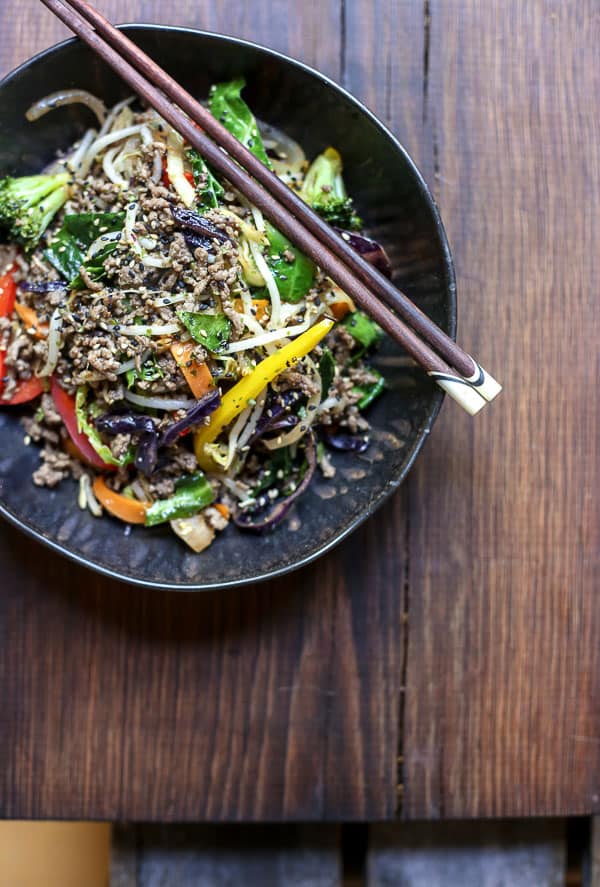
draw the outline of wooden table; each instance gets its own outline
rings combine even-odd
[[[136,590],[81,571],[3,525],[0,546],[0,816],[149,820],[335,820],[576,814],[600,810],[600,634],[599,565],[600,414],[598,394],[600,257],[597,210],[600,188],[600,18],[595,0],[320,0],[131,1],[127,19],[181,24],[242,35],[302,58],[347,86],[388,122],[416,158],[436,194],[453,248],[459,287],[460,337],[506,384],[501,400],[473,422],[448,402],[421,459],[400,493],[359,532],[316,566],[264,587],[194,596]],[[36,0],[20,0],[0,8],[0,68],[5,71],[67,33]],[[104,0],[98,6],[115,20],[123,19],[123,3]]]

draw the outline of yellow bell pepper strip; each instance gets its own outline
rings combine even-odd
[[[197,460],[201,468],[207,471],[213,471],[219,469],[205,447],[217,439],[219,435],[260,393],[264,388],[286,369],[292,366],[314,349],[319,342],[331,331],[335,321],[325,319],[320,321],[293,341],[259,363],[251,373],[243,378],[227,392],[223,395],[221,405],[211,416],[210,425],[200,427],[195,433],[194,447]]]

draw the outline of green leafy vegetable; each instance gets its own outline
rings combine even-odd
[[[385,385],[385,380],[382,374],[370,366],[369,373],[375,377],[375,381],[369,385],[365,385],[355,386],[352,390],[356,393],[361,393],[362,397],[357,403],[358,408],[362,410],[366,408],[383,392]]]
[[[378,342],[383,337],[383,332],[379,326],[364,313],[359,310],[345,316],[341,323],[359,344],[363,346],[363,350],[367,349]]]
[[[193,475],[184,477],[177,481],[175,485],[176,489],[175,494],[167,499],[155,501],[147,510],[145,520],[146,526],[153,526],[176,519],[191,517],[213,502],[214,496],[211,486],[202,472],[198,472]]]
[[[199,202],[201,206],[207,209],[212,208],[217,208],[219,204],[219,200],[223,197],[224,189],[202,157],[195,149],[190,149],[187,155],[191,165],[197,191],[199,195]]]
[[[159,366],[154,355],[150,355],[141,367],[139,371],[133,368],[125,373],[128,388],[132,387],[136,381],[153,382],[163,378],[164,374],[162,370]]]
[[[267,166],[271,167],[255,118],[248,106],[241,97],[241,91],[246,86],[245,79],[241,78],[228,82],[214,85],[211,89],[209,97],[209,107],[212,114],[244,145]]]
[[[325,346],[319,362],[319,372],[321,379],[321,401],[326,398],[334,378],[335,374],[335,360],[330,350]]]
[[[231,333],[231,324],[226,315],[222,314],[208,315],[210,314],[179,311],[178,316],[196,342],[200,343],[210,351],[217,353],[223,350],[229,341]]]
[[[276,485],[278,485],[292,473],[294,469],[293,459],[291,454],[290,447],[281,447],[275,451],[262,471],[260,477],[258,484],[252,488],[252,494],[254,497],[258,494]]]
[[[0,225],[9,229],[10,237],[20,243],[28,250],[33,249],[56,214],[66,202],[69,193],[67,184],[70,178],[69,172],[52,175],[39,175],[16,178],[6,177],[0,181]]]
[[[296,303],[304,297],[312,285],[316,269],[314,263],[299,250],[282,234],[268,222],[265,222],[265,230],[269,244],[266,260],[277,284],[282,301]],[[294,257],[291,262],[285,257],[285,253]]]
[[[105,246],[100,249],[89,262],[85,262],[87,251],[93,242],[104,234],[118,232],[123,228],[125,213],[86,213],[65,215],[62,226],[44,252],[46,258],[70,284],[72,288],[80,288],[84,285],[79,275],[79,268],[84,265],[91,279],[99,279],[104,271],[104,260],[117,248],[117,242],[108,240]]]
[[[77,388],[75,407],[78,431],[84,434],[95,451],[105,463],[117,466],[128,464],[133,461],[134,455],[133,447],[129,449],[120,459],[115,458],[109,446],[104,443],[89,416],[100,415],[102,411],[94,404],[88,408],[87,401],[87,390],[85,386]]]
[[[339,152],[333,148],[329,148],[315,159],[307,172],[299,195],[308,203],[329,223],[345,229],[356,230],[362,228],[362,221],[355,211],[352,199],[347,196],[342,176],[342,161]]]

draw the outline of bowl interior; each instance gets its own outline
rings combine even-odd
[[[59,550],[95,568],[127,580],[164,587],[205,588],[254,581],[306,563],[341,539],[378,506],[405,476],[437,413],[442,397],[419,370],[391,363],[403,354],[397,345],[386,341],[382,353],[390,391],[372,407],[373,443],[364,456],[334,455],[337,474],[332,483],[318,480],[299,502],[292,516],[274,534],[261,537],[242,533],[231,527],[200,557],[190,552],[166,529],[126,528],[109,518],[98,520],[77,508],[75,483],[65,481],[56,491],[38,490],[30,480],[39,459],[36,446],[25,447],[18,412],[0,412],[0,510],[10,519]],[[204,98],[212,82],[242,75],[248,82],[246,97],[258,116],[285,129],[302,144],[310,158],[331,143],[343,153],[346,183],[372,235],[382,241],[391,256],[396,282],[444,329],[454,335],[455,309],[453,272],[444,233],[429,194],[409,157],[388,132],[356,101],[321,75],[271,51],[229,38],[181,29],[129,25],[129,36],[193,93]],[[37,172],[93,123],[90,112],[79,105],[61,109],[30,125],[23,113],[37,99],[60,88],[83,87],[112,103],[129,93],[120,80],[80,42],[69,41],[38,56],[9,76],[0,87],[0,174]]]

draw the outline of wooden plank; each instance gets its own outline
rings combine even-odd
[[[494,369],[506,388],[496,405],[472,423],[448,407],[410,481],[410,613],[404,770],[404,815],[411,818],[585,813],[599,809],[600,610],[597,597],[599,565],[600,406],[596,394],[600,330],[597,294],[600,265],[596,198],[600,188],[600,143],[597,4],[507,0],[431,0],[429,106],[436,119],[439,201],[454,249],[458,275],[460,339]]]
[[[431,823],[412,823],[371,826],[367,866],[366,887],[390,887],[395,884],[404,887],[455,887],[458,883],[465,887],[563,887],[565,880],[566,854],[564,820],[530,821]]]
[[[208,0],[178,0],[176,8],[159,0],[134,0],[125,7],[119,0],[99,0],[94,5],[114,22],[143,22],[197,28],[240,37],[269,46],[299,58],[334,78],[339,77],[341,52],[340,21],[340,0],[303,0],[301,17],[293,15],[285,2],[268,3],[263,0],[249,4],[236,4],[230,1],[215,3]],[[0,10],[3,27],[0,61],[0,76],[28,57],[52,44],[73,34],[34,0],[21,0],[17,14],[10,15],[7,9]]]
[[[347,3],[345,14],[345,63],[343,67],[343,85],[366,104],[389,127],[405,146],[429,183],[433,182],[434,165],[433,154],[434,140],[428,112],[428,95],[429,87],[427,74],[429,46],[428,4],[423,5],[412,0],[372,0],[372,2]]]
[[[114,832],[110,887],[227,887],[240,884],[259,884],[263,887],[339,887],[342,876],[338,826],[261,826],[251,825],[242,827],[224,826],[156,826],[118,827]]]
[[[343,85],[367,105],[392,131],[408,150],[430,185],[434,185],[434,131],[429,110],[429,60],[430,44],[429,7],[409,0],[373,0],[369,2],[345,4]],[[397,789],[397,810],[402,808],[403,774],[402,736],[404,731],[406,671],[410,589],[406,581],[401,604],[403,625],[401,656],[399,660],[400,695],[398,702],[398,755],[396,771]],[[395,521],[404,530],[407,543],[410,537],[409,489],[406,483],[389,507],[394,509]]]
[[[0,602],[0,618],[7,630],[0,658],[3,664],[3,709],[0,715],[4,766],[0,774],[0,809],[3,816],[156,820],[323,819],[386,817],[393,815],[397,696],[394,638],[399,619],[393,582],[385,571],[375,576],[361,553],[375,546],[384,560],[396,545],[392,517],[383,534],[372,523],[322,565],[266,586],[217,594],[183,595],[137,590],[103,580],[39,551],[32,560],[30,543],[11,529],[3,529],[0,554],[6,584]]]
[[[394,816],[399,686],[402,654],[401,595],[404,572],[404,516],[397,504],[389,506],[336,553],[298,575],[260,587],[218,594],[182,595],[137,590],[96,577],[65,562],[3,526],[0,541],[0,563],[2,572],[0,670],[3,689],[0,723],[3,765],[0,769],[0,816],[63,817],[121,820],[376,819]],[[338,77],[342,52],[339,0],[308,0],[297,17],[285,3],[180,2],[175,13],[166,3],[137,1],[127,6],[127,18],[177,22],[233,31],[299,55]],[[63,36],[63,30],[36,0],[25,0],[17,8],[0,8],[0,67],[5,71],[33,52]],[[108,0],[97,5],[111,16],[122,17],[122,5]]]

